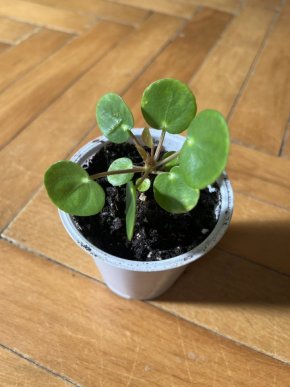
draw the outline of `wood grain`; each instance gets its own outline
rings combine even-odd
[[[236,341],[289,363],[290,355],[290,338],[289,334],[290,314],[289,302],[290,286],[289,277],[274,272],[222,251],[216,249],[205,257],[194,263],[190,267],[176,284],[158,300],[152,301],[155,305],[195,323],[203,326]]]
[[[241,143],[255,147],[269,153],[278,155],[282,142],[285,129],[290,112],[290,49],[288,40],[284,38],[290,35],[289,12],[282,12],[275,25],[271,34],[268,39],[250,79],[245,88],[242,94],[231,118],[230,123],[232,130],[232,137]]]
[[[238,14],[241,10],[242,6],[240,1],[238,0],[189,0],[190,3],[198,5],[202,5],[206,7],[223,11],[235,14]]]
[[[35,27],[36,26],[24,23],[2,17],[0,17],[0,41],[6,43],[11,44],[15,44],[19,43],[19,41],[24,39],[30,35],[35,29]]]
[[[275,382],[282,386],[287,383],[289,375],[289,367],[249,349],[242,347],[176,317],[165,313],[145,303],[123,300],[114,295],[101,284],[45,260],[24,252],[2,241],[1,246],[2,269],[6,273],[0,284],[1,292],[1,316],[0,339],[4,344],[14,348],[19,352],[28,354],[32,358],[37,358],[43,365],[84,385],[101,385],[118,386],[122,385],[141,386],[149,385],[164,386],[172,385],[187,386],[193,383],[200,385],[208,385],[214,382],[222,386],[247,385],[254,382],[256,387]]]
[[[109,0],[119,3],[131,6],[139,7],[143,9],[149,10],[162,13],[173,16],[188,18],[191,18],[196,8],[195,5],[185,0],[146,0],[146,3],[142,0]]]
[[[290,157],[290,122],[289,120],[285,129],[284,140],[281,147],[282,152],[281,156],[285,157],[289,159]]]
[[[95,18],[90,15],[87,15],[66,10],[61,10],[32,3],[28,1],[14,0],[0,2],[0,15],[40,26],[45,26],[54,29],[58,29],[65,32],[74,33],[81,33],[95,22]]]
[[[31,73],[29,73],[16,83],[6,90],[0,96],[0,120],[3,126],[0,136],[0,145],[4,146],[28,123],[36,116],[40,113],[79,77],[105,54],[115,43],[120,38],[130,31],[131,28],[108,22],[101,22],[94,28],[78,39],[75,39],[41,64]],[[19,93],[19,90],[25,90],[25,93]]]
[[[13,82],[17,80],[62,47],[71,37],[71,36],[62,32],[43,29],[11,49],[1,56],[0,67],[0,91],[2,91]],[[4,133],[1,131],[0,139]],[[12,132],[10,136],[14,136]]]
[[[243,194],[236,193],[235,198],[235,208],[233,218],[229,230],[221,242],[220,247],[227,251],[286,274],[290,275],[290,264],[289,260],[290,254],[290,241],[289,237],[290,223],[290,212],[281,208],[264,203]]]
[[[199,109],[212,108],[220,111],[227,117],[243,82],[249,71],[274,15],[274,12],[267,9],[258,9],[254,13],[252,7],[246,7],[233,21],[225,32],[215,48],[210,53],[207,59],[196,75],[190,83],[190,86],[196,96]]]
[[[230,177],[233,181],[235,190],[249,195],[259,199],[290,210],[290,162],[286,160],[254,150],[236,144],[232,144],[231,151],[227,168]]]
[[[130,107],[134,116],[136,127],[143,127],[145,124],[140,108],[140,102],[144,89],[152,82],[161,78],[177,78],[184,82],[188,82],[204,60],[208,52],[214,45],[226,27],[231,18],[229,14],[209,9],[205,9],[196,13],[193,18],[181,32],[177,38],[169,44],[132,85],[124,95],[125,100]],[[192,55],[193,51],[196,54]]]
[[[157,15],[152,15],[142,26],[142,27],[117,46],[80,79],[57,101],[36,120],[23,131],[8,145],[0,152],[0,165],[2,176],[1,190],[0,229],[4,227],[15,215],[28,200],[42,182],[44,171],[51,163],[66,156],[80,141],[88,129],[95,127],[95,106],[97,99],[110,90],[121,94],[133,78],[137,76],[167,42],[170,36],[173,36],[180,27],[182,22],[180,19]],[[112,38],[104,42],[106,49],[110,49],[114,43],[124,35],[127,28],[119,26]],[[18,184],[11,184],[12,181],[16,181],[21,178],[21,191]],[[42,141],[34,141],[41,136]],[[33,147],[29,146],[33,143]]]
[[[11,47],[10,45],[3,43],[0,42],[0,54],[1,54],[7,50],[7,49]]]
[[[41,387],[45,386],[54,387],[58,387],[71,386],[71,384],[46,371],[45,371],[27,360],[26,360],[7,350],[0,348],[0,385],[5,387],[26,386]]]
[[[140,24],[148,15],[148,11],[138,8],[121,4],[115,3],[109,1],[103,0],[82,0],[81,2],[78,0],[70,0],[69,2],[65,0],[31,0],[31,2],[58,8],[61,9],[67,9],[69,10],[87,12],[96,15],[97,17],[135,26]]]

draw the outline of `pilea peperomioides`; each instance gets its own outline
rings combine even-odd
[[[131,139],[143,161],[143,165],[135,166],[129,158],[123,157],[116,160],[111,164],[108,170],[91,176],[79,165],[70,161],[60,161],[54,164],[46,171],[44,181],[49,197],[56,206],[69,214],[81,216],[89,216],[99,213],[103,209],[105,202],[105,194],[103,188],[96,180],[107,175],[108,182],[114,186],[126,185],[126,229],[128,240],[133,239],[137,198],[136,189],[141,192],[148,190],[152,183],[155,200],[163,209],[171,213],[178,214],[187,212],[194,208],[198,202],[200,190],[215,182],[224,169],[227,161],[230,143],[228,126],[223,116],[215,110],[204,110],[196,115],[196,103],[195,98],[190,89],[183,83],[174,79],[161,79],[151,84],[145,89],[141,102],[142,113],[149,126],[160,129],[160,138],[156,148],[153,142],[149,128],[144,128],[140,141],[133,133],[134,120],[130,110],[121,97],[113,93],[106,94],[97,102],[96,114],[98,125],[103,134],[113,143],[122,143]],[[174,152],[168,152],[161,156],[162,146],[166,133],[178,134],[188,129],[187,137],[181,149]],[[133,177],[138,173],[138,178]]]

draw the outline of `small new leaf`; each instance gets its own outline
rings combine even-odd
[[[153,185],[155,199],[160,206],[162,208],[170,213],[179,214],[187,212],[194,208],[198,201],[199,197],[199,190],[189,187],[184,180],[179,166],[175,166],[177,167],[172,168],[170,172],[166,172],[159,175],[156,178]]]
[[[137,188],[139,192],[145,192],[150,188],[151,184],[151,182],[149,178],[145,178],[142,182],[141,181],[142,178],[138,178],[136,181],[136,188]],[[141,184],[139,183],[141,182]]]
[[[126,231],[128,240],[131,241],[133,237],[135,224],[136,214],[136,189],[132,181],[131,181],[127,183],[126,188]]]
[[[120,173],[122,174],[111,175],[107,176],[108,182],[114,186],[120,186],[125,184],[133,178],[134,174],[135,173]],[[128,158],[123,157],[125,158],[120,158],[113,161],[108,170],[109,171],[116,171],[121,170],[132,169],[133,165],[132,161]]]
[[[103,134],[111,141],[115,143],[122,143],[128,140],[130,136],[129,131],[133,128],[134,124],[134,120],[132,114],[130,110],[126,104],[120,96],[114,93],[108,93],[103,96],[99,101],[96,108],[96,116],[98,125]]]
[[[51,166],[46,172],[44,178],[44,183],[48,194],[53,203],[60,209],[72,215],[85,216],[93,215],[99,213],[103,208],[105,201],[105,194],[103,188],[89,177],[88,173],[79,165],[70,161],[59,161]]]
[[[143,130],[141,137],[142,137],[143,142],[147,147],[152,148],[153,146],[153,139],[151,134],[149,128],[145,127]]]
[[[188,86],[179,80],[167,78],[169,79],[162,79],[154,82],[145,89],[141,102],[141,107],[143,116],[147,123],[154,128],[159,129],[163,129],[173,134],[181,133],[183,131],[187,129],[190,123],[195,116],[196,112],[196,103],[195,98]]]

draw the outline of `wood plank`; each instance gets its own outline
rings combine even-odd
[[[10,45],[3,43],[0,42],[0,54],[1,54],[9,48],[12,47]]]
[[[17,21],[2,17],[0,17],[0,41],[5,43],[12,44],[16,44],[20,41],[28,37],[34,31],[36,27],[32,25],[26,23],[22,23]]]
[[[63,46],[71,37],[71,36],[62,32],[43,29],[38,32],[16,46],[1,56],[0,67],[0,92],[4,90],[7,86],[21,77]]]
[[[229,175],[233,182],[235,190],[252,196],[259,199],[290,210],[290,183],[289,179],[290,173],[290,163],[289,161],[235,144],[232,144],[229,160],[227,168]]]
[[[109,0],[116,3],[120,3],[126,5],[138,7],[144,9],[162,13],[173,16],[181,17],[186,18],[191,18],[196,8],[196,6],[186,0],[146,0],[146,3],[142,0]]]
[[[61,10],[25,1],[18,0],[0,1],[0,15],[20,21],[29,23],[41,26],[45,26],[53,29],[57,29],[71,33],[81,33],[95,22],[95,18],[90,15],[65,10]]]
[[[217,109],[227,116],[247,74],[250,68],[272,20],[274,12],[267,9],[259,9],[250,7],[246,7],[234,20],[225,32],[215,48],[212,50],[204,64],[190,83],[190,85],[196,96],[198,105],[200,110],[207,108]]]
[[[245,0],[245,4],[258,7],[262,7],[269,8],[275,10],[280,10],[283,6],[283,1],[279,0]]]
[[[59,378],[51,373],[45,371],[27,360],[24,359],[7,350],[0,348],[0,385],[5,387],[26,386],[40,387],[44,386],[57,387],[63,386],[63,387],[71,385],[71,384]]]
[[[242,5],[240,1],[238,0],[188,0],[193,4],[200,5],[214,9],[218,10],[235,14],[237,14],[241,11]]]
[[[289,378],[290,367],[257,352],[236,344],[142,302],[124,300],[114,295],[101,284],[45,260],[21,251],[6,243],[1,242],[1,255],[2,269],[5,274],[0,284],[2,297],[0,312],[1,316],[0,339],[5,345],[38,360],[43,365],[69,377],[81,385],[138,386],[152,385],[161,386],[176,385],[181,386],[196,385],[208,385],[215,381],[217,385],[228,386],[253,384],[258,387],[268,384],[286,385]],[[279,325],[274,329],[279,336]],[[283,347],[286,352],[287,347],[284,340]]]
[[[65,0],[31,0],[31,2],[58,8],[91,13],[97,16],[98,18],[110,20],[118,22],[135,26],[139,25],[148,15],[148,11],[138,8],[121,4],[115,3],[109,1],[103,0],[70,0],[69,2]]]
[[[282,156],[286,158],[290,159],[290,118],[289,121],[285,130],[284,141],[281,148],[282,152],[281,156]]]
[[[216,249],[205,257],[191,265],[190,269],[186,272],[176,284],[158,300],[154,301],[153,304],[195,323],[201,325],[222,335],[249,346],[276,358],[288,362],[290,358],[290,337],[289,333],[290,315],[289,301],[290,287],[289,277],[277,273]]]
[[[232,221],[229,229],[219,246],[226,251],[240,256],[286,274],[290,275],[290,241],[289,237],[290,223],[290,212],[286,210],[259,201],[243,194],[236,193],[235,198],[235,207]]]
[[[231,18],[230,14],[208,9],[204,9],[195,14],[192,20],[189,22],[176,39],[168,45],[138,79],[132,84],[130,88],[123,96],[133,112],[136,127],[143,127],[145,124],[140,108],[140,102],[144,89],[152,82],[161,78],[177,78],[187,83],[202,63],[209,51],[217,41]]]
[[[0,95],[0,118],[3,128],[0,135],[0,146],[5,145],[28,123],[39,114],[68,87],[97,61],[114,45],[117,40],[129,32],[131,28],[108,22],[102,22],[93,29],[79,38],[75,39],[47,60],[39,65],[33,72],[29,73],[13,85]],[[20,93],[19,90],[25,90],[25,93]]]
[[[273,30],[268,39],[250,79],[245,88],[230,120],[230,124],[232,129],[232,137],[245,145],[249,145],[269,153],[278,155],[289,115],[290,97],[290,52],[289,39],[290,33],[289,12],[282,10],[281,14],[277,21]]]
[[[0,220],[0,229],[15,216],[39,186],[43,178],[43,172],[51,163],[66,156],[80,141],[88,129],[95,127],[95,105],[97,100],[108,91],[122,93],[127,86],[144,68],[149,63],[181,26],[182,20],[162,15],[152,15],[140,28],[112,50],[65,93],[36,120],[23,131],[8,145],[0,152],[0,166],[2,178],[0,195],[1,199]],[[118,35],[106,40],[106,48],[110,49],[115,42],[122,37],[120,25]],[[11,184],[21,178],[21,193],[17,184]],[[41,137],[41,141],[34,140]]]

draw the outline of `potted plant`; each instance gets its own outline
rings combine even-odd
[[[142,114],[149,126],[157,129],[135,129],[132,113],[121,97],[114,93],[105,94],[97,104],[96,114],[98,125],[104,136],[90,142],[80,149],[70,161],[60,161],[54,164],[46,171],[44,181],[49,197],[58,208],[64,226],[76,243],[93,257],[107,285],[116,293],[126,298],[149,299],[160,295],[175,281],[189,263],[202,256],[218,242],[228,227],[233,208],[233,195],[230,183],[224,170],[227,160],[230,142],[227,123],[220,113],[214,110],[204,110],[196,115],[196,103],[195,98],[188,86],[175,79],[161,79],[145,88],[141,103]],[[187,138],[178,134],[188,129]]]

